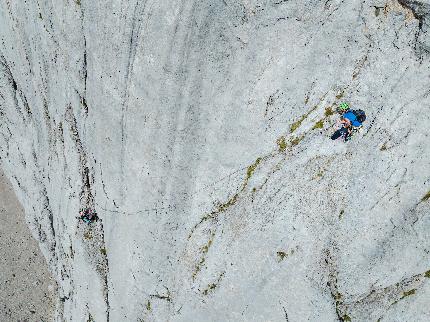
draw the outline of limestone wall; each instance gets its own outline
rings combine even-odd
[[[25,210],[27,220],[59,285],[57,321],[339,321],[428,321],[430,312],[426,304],[429,294],[429,177],[429,90],[428,1],[326,1],[238,0],[176,1],[6,1],[0,4],[0,161]],[[339,116],[333,112],[341,100],[368,112],[363,131],[346,144],[328,139]],[[102,219],[91,227],[76,220],[80,208],[93,207]]]

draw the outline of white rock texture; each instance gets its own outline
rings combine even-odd
[[[0,1],[0,162],[20,198],[31,228],[60,287],[56,311],[56,321],[430,321],[430,270],[430,125],[430,1],[258,0],[108,0]],[[331,112],[341,100],[368,112],[363,131],[346,144],[328,139],[339,116]],[[80,208],[94,208],[102,220],[89,226],[76,220]]]

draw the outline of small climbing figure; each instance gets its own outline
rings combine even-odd
[[[366,116],[364,111],[359,109],[360,110],[352,110],[347,103],[341,103],[337,110],[342,116],[340,122],[341,127],[337,130],[334,133],[331,137],[332,140],[335,140],[342,136],[345,143],[350,140],[354,133],[358,132],[362,128],[362,123],[366,120]]]
[[[87,208],[85,209],[80,211],[79,216],[78,218],[82,220],[86,223],[89,224],[99,219],[96,212],[93,210],[89,208]]]

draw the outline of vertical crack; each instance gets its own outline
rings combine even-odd
[[[11,69],[8,64],[4,56],[2,54],[0,57],[0,64],[3,68],[3,71],[5,75],[7,80],[13,89],[14,95],[13,100],[14,98],[14,104],[17,111],[19,114],[25,123],[26,119],[22,111],[18,101],[18,95],[20,92],[17,83],[14,78]],[[28,114],[28,109],[27,112]]]
[[[93,175],[90,172],[88,165],[87,155],[83,147],[82,142],[80,138],[76,120],[71,105],[69,105],[66,110],[65,117],[66,120],[69,124],[71,135],[72,140],[74,141],[75,145],[79,158],[80,164],[79,163],[81,178],[81,185],[80,199],[82,208],[93,208],[94,204],[94,198],[92,192]]]
[[[331,250],[326,249],[325,254],[325,262],[328,267],[328,279],[327,286],[329,287],[331,296],[335,304],[335,309],[338,319],[338,321],[343,322],[351,321],[350,317],[346,314],[343,302],[342,294],[339,292],[338,285],[338,273],[335,262],[333,258]]]
[[[88,107],[86,98],[87,94],[87,80],[88,76],[87,65],[87,45],[86,38],[84,32],[84,30],[82,30],[83,34],[84,44],[83,65],[82,74],[83,74],[84,86],[84,92],[81,98],[81,103],[83,107],[86,114],[88,115]],[[82,14],[82,20],[83,18],[83,12]]]

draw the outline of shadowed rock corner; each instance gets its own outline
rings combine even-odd
[[[41,321],[45,322],[53,320],[54,307],[55,283],[48,271],[46,262],[30,232],[26,224],[23,210],[12,189],[11,185],[0,168],[0,321]]]

